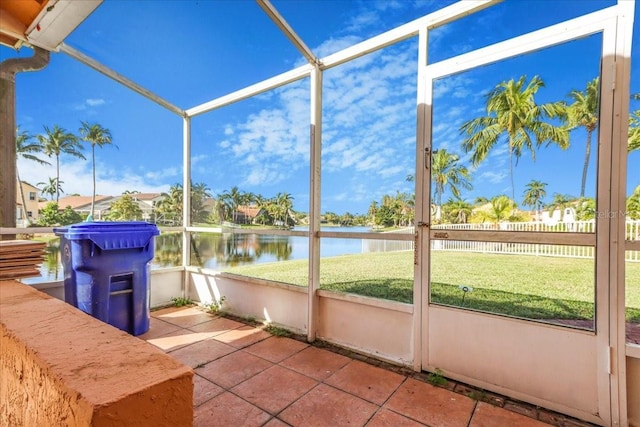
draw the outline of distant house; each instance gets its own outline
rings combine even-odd
[[[549,224],[555,224],[559,222],[570,223],[576,221],[576,210],[572,207],[566,207],[563,209],[556,209],[552,211],[547,210],[542,212],[542,222]]]
[[[30,223],[37,221],[38,217],[38,198],[39,189],[36,187],[24,181],[20,182],[24,196],[25,208],[23,209],[20,190],[20,187],[17,188],[16,195],[16,227],[26,227]]]
[[[132,193],[128,195],[130,195],[133,199],[138,204],[142,211],[142,220],[147,221],[153,220],[153,216],[155,207],[157,203],[165,197],[160,193]],[[123,196],[118,196],[114,199],[118,199]]]
[[[83,216],[89,215],[91,208],[91,204],[92,196],[66,196],[59,199],[58,204],[59,210],[63,210],[69,207]],[[114,198],[111,196],[96,196],[94,210],[94,219],[99,220],[104,219],[104,217],[108,212],[110,204]],[[49,202],[43,202],[44,205]]]
[[[149,221],[153,219],[153,211],[157,202],[163,198],[160,193],[133,193],[129,194],[138,205],[143,213],[142,220]],[[88,215],[91,210],[91,196],[68,196],[60,199],[58,204],[61,211],[68,206],[75,211],[84,216]],[[97,221],[105,220],[110,210],[111,204],[122,198],[122,194],[118,196],[96,196],[94,208],[93,219]]]
[[[159,193],[127,193],[142,210],[142,221],[156,222],[155,213],[155,209],[158,203],[166,197]],[[84,217],[86,217],[91,212],[91,196],[66,196],[59,199],[58,206],[60,211],[69,207]],[[96,221],[106,220],[111,208],[111,205],[121,199],[123,195],[116,196],[96,196],[95,200],[93,218]],[[251,222],[260,211],[258,208],[250,207],[238,209],[238,218],[242,221]],[[215,199],[211,198],[204,199],[203,207],[206,211],[210,212],[215,205]],[[49,201],[43,201],[36,206],[41,210]]]
[[[249,224],[253,223],[254,219],[259,215],[262,210],[261,208],[254,206],[239,206],[236,210],[235,219],[237,224]]]

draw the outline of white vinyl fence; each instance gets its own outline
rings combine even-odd
[[[595,248],[584,246],[509,243],[453,240],[432,240],[431,245],[432,250],[477,252],[484,253],[498,253],[583,258],[593,258]],[[433,225],[431,229],[446,230],[491,230],[514,231],[565,232],[591,233],[595,232],[595,221],[577,221],[568,223],[547,224],[540,222],[514,223],[502,223],[498,224],[486,223],[464,224],[447,224]],[[362,252],[385,252],[409,250],[414,250],[414,241],[362,240]],[[626,226],[626,240],[635,241],[640,240],[640,220],[628,220]],[[626,251],[626,260],[640,262],[640,251]],[[414,227],[409,227],[401,230],[393,231],[393,233],[401,233],[414,234]]]

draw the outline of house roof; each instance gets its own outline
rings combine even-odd
[[[62,209],[66,208],[68,206],[75,210],[82,207],[87,206],[91,204],[91,196],[65,196],[67,197],[60,198],[58,204],[59,208]],[[96,196],[95,202],[99,202],[104,201],[113,197],[111,196]]]
[[[3,0],[0,4],[0,44],[16,49],[20,48],[25,43],[43,48],[47,50],[55,50],[74,29],[101,4],[103,0],[84,0],[80,1],[66,0]]]
[[[160,193],[132,193],[134,194],[130,194],[134,199],[141,200],[153,200],[162,196],[162,194]]]
[[[30,188],[40,191],[39,188],[25,181],[21,181],[21,184]]]
[[[66,196],[61,198],[60,197],[58,204],[60,209],[64,209],[68,206],[75,210],[81,210],[90,206],[91,202],[91,196]],[[135,200],[142,201],[151,201],[161,197],[162,193],[136,193],[131,195]],[[116,199],[118,199],[122,196],[97,195],[95,199],[96,206]],[[39,203],[39,208],[41,208],[51,201],[45,201]]]
[[[250,218],[254,218],[260,213],[261,209],[262,208],[251,206],[239,206],[236,210],[238,211],[237,212],[242,214]]]

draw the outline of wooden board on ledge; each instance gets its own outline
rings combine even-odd
[[[44,250],[47,245],[43,242],[28,240],[10,240],[8,241],[0,241],[0,279],[16,279],[30,277],[36,277],[40,275],[38,267],[44,260]]]

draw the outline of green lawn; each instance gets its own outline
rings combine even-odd
[[[480,253],[432,251],[431,274],[432,279],[431,300],[436,303],[459,306],[496,313],[535,319],[593,319],[594,283],[594,262],[586,259],[519,255],[485,254]],[[331,290],[409,303],[413,301],[413,251],[348,255],[321,259],[321,288]],[[307,285],[308,264],[306,260],[301,260],[230,268],[229,272],[303,286]],[[640,263],[627,262],[627,320],[640,322]],[[460,288],[461,284],[473,288],[472,292],[464,293]]]

